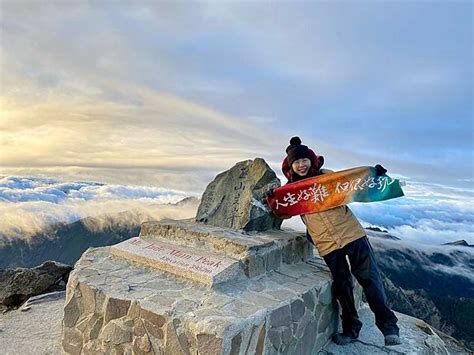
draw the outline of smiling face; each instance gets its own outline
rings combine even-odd
[[[311,160],[307,158],[302,158],[294,161],[291,166],[292,170],[298,175],[301,176],[305,176],[308,172],[311,166]]]

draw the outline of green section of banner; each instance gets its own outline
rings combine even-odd
[[[373,177],[374,181],[378,181],[377,182],[376,186],[359,191],[355,191],[349,195],[350,202],[373,202],[386,200],[404,196],[404,194],[398,179],[393,179],[386,175],[380,176],[376,176],[375,168],[370,168],[370,177]]]

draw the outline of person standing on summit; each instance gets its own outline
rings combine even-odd
[[[386,296],[371,245],[362,226],[347,206],[344,205],[321,212],[305,214],[301,216],[307,228],[308,240],[313,243],[329,268],[333,279],[333,292],[342,309],[342,333],[335,334],[332,339],[336,344],[343,345],[349,344],[357,339],[362,326],[355,306],[351,272],[363,288],[368,303],[375,316],[375,324],[385,337],[385,345],[394,345],[401,344],[397,323],[398,319],[388,305]],[[321,168],[324,163],[324,157],[315,155],[314,151],[303,145],[299,137],[292,137],[286,150],[287,156],[283,162],[282,169],[289,182],[293,182],[333,171]],[[378,176],[387,173],[385,169],[380,165],[376,166]],[[349,259],[350,269],[346,258]]]

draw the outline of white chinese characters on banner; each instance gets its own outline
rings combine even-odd
[[[334,193],[348,193],[353,191],[357,191],[369,189],[376,189],[382,192],[389,186],[395,182],[395,180],[387,176],[383,176],[377,177],[369,176],[365,178],[359,178],[344,182],[345,183],[337,182]],[[285,207],[292,206],[302,201],[307,201],[311,199],[315,203],[324,201],[329,196],[329,192],[326,186],[315,182],[314,185],[308,188],[300,190],[296,193],[287,192],[287,194],[283,197],[283,201],[276,200],[276,209],[278,210],[280,206]]]
[[[325,198],[329,196],[326,186],[319,184],[315,184],[311,187],[309,188],[312,198],[313,202],[320,202],[324,201]]]
[[[300,190],[296,194],[289,192],[283,197],[283,202],[276,200],[276,210],[281,206],[285,207],[292,206],[298,203],[302,200],[306,201],[310,199],[315,202],[321,202],[330,195],[327,190],[326,186],[316,183],[308,189]]]
[[[339,193],[342,192],[346,192],[362,190],[368,188],[373,188],[377,185],[376,178],[370,176],[364,179],[360,178],[359,178],[349,181],[343,183],[337,182],[335,192]]]

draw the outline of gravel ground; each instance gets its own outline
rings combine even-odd
[[[56,292],[31,298],[26,304],[24,312],[20,309],[11,311],[0,315],[0,353],[3,355],[24,355],[33,354],[37,355],[48,354],[61,354],[60,344],[61,332],[61,327],[65,294],[64,292]]]

